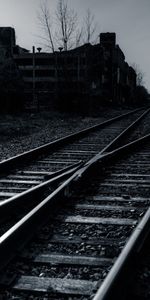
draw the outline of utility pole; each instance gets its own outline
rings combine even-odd
[[[32,96],[33,104],[34,106],[35,98],[35,46],[33,46],[32,49],[32,65],[33,69],[32,76]]]

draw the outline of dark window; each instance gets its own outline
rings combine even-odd
[[[55,70],[54,69],[52,70],[36,70],[35,72],[37,78],[38,76],[41,77],[54,77],[55,75]]]
[[[35,83],[36,89],[41,90],[43,90],[54,91],[55,87],[55,84],[50,82],[37,82]]]
[[[33,71],[31,70],[20,70],[22,75],[26,77],[32,77],[33,75]]]
[[[33,82],[26,82],[25,85],[26,89],[32,89],[33,87]]]
[[[17,59],[16,62],[19,66],[34,65],[33,64],[32,58],[25,58],[23,59]]]
[[[52,67],[55,63],[55,62],[54,58],[35,58],[35,65],[45,65],[49,66],[52,65]]]

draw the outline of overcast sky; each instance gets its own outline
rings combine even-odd
[[[67,0],[70,6],[77,10],[80,19],[84,17],[85,10],[89,7],[93,13],[98,24],[98,28],[99,32],[116,32],[117,38],[117,42],[125,54],[126,60],[129,64],[136,63],[144,74],[145,87],[150,90],[150,0]],[[37,11],[42,0],[0,0],[0,26],[10,26],[14,27],[16,31],[17,43],[21,46],[31,50],[32,45],[39,46],[41,45],[36,35],[40,34],[37,18]],[[57,0],[49,0],[49,5],[53,11],[57,5]]]

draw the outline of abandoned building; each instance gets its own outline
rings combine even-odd
[[[122,103],[131,101],[134,90],[136,86],[136,74],[133,68],[129,66],[121,49],[116,43],[116,33],[100,33],[100,41],[97,45],[86,44],[74,49],[67,51],[57,51],[53,53],[47,53],[41,52],[39,48],[35,51],[31,52],[16,45],[15,40],[15,32],[13,28],[8,27],[6,28],[0,28],[0,51],[3,52],[3,56],[11,55],[16,63],[25,82],[25,92],[28,98],[32,101],[32,97],[40,99],[41,104],[47,99],[51,107],[56,102],[61,106],[66,105],[75,106],[85,106],[85,104],[91,105],[95,102],[98,105],[103,102]],[[4,43],[4,31],[7,37]]]

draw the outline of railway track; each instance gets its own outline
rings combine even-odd
[[[134,120],[141,115],[141,111],[137,110],[133,114],[130,113],[119,116],[85,130],[79,132],[40,147],[12,158],[0,163],[0,210],[1,222],[4,218],[7,210],[15,210],[18,216],[18,211],[16,211],[16,204],[20,202],[21,210],[23,205],[26,213],[28,209],[32,209],[30,205],[26,206],[26,198],[30,199],[30,204],[34,204],[39,198],[40,193],[46,192],[46,186],[49,194],[50,190],[50,186],[54,185],[56,186],[67,174],[72,172],[81,165],[83,161],[86,162],[94,156],[110,142],[114,138],[126,128]]]
[[[43,195],[43,200],[12,227],[0,237],[0,260],[2,268],[16,251],[16,247],[20,247],[36,232],[35,236],[23,252],[19,252],[17,259],[8,266],[6,271],[1,273],[1,296],[5,299],[92,299],[96,300],[105,299],[113,299],[111,295],[115,295],[114,283],[118,281],[118,270],[121,274],[125,263],[124,252],[128,252],[135,243],[135,237],[140,232],[149,217],[149,213],[142,219],[149,206],[149,182],[148,165],[150,144],[148,144],[149,137],[147,125],[149,114],[141,121],[140,129],[131,133],[131,127],[126,131],[117,129],[118,136],[116,139],[116,127],[114,136],[108,128],[108,133],[111,137],[101,147],[100,152],[92,150],[92,156],[90,154],[82,167],[78,160],[66,170],[58,175],[59,179],[53,178],[55,189],[49,188],[50,195]],[[88,140],[84,137],[78,144],[89,146],[89,135]],[[37,225],[42,219],[44,224],[41,229],[37,229]],[[138,140],[135,142],[130,142],[133,138]],[[124,146],[121,145],[130,141],[128,145]],[[98,144],[96,139],[93,144]],[[132,127],[137,125],[140,119]],[[130,133],[130,139],[126,136]],[[138,225],[141,219],[142,224]],[[145,138],[141,137],[147,134]]]

